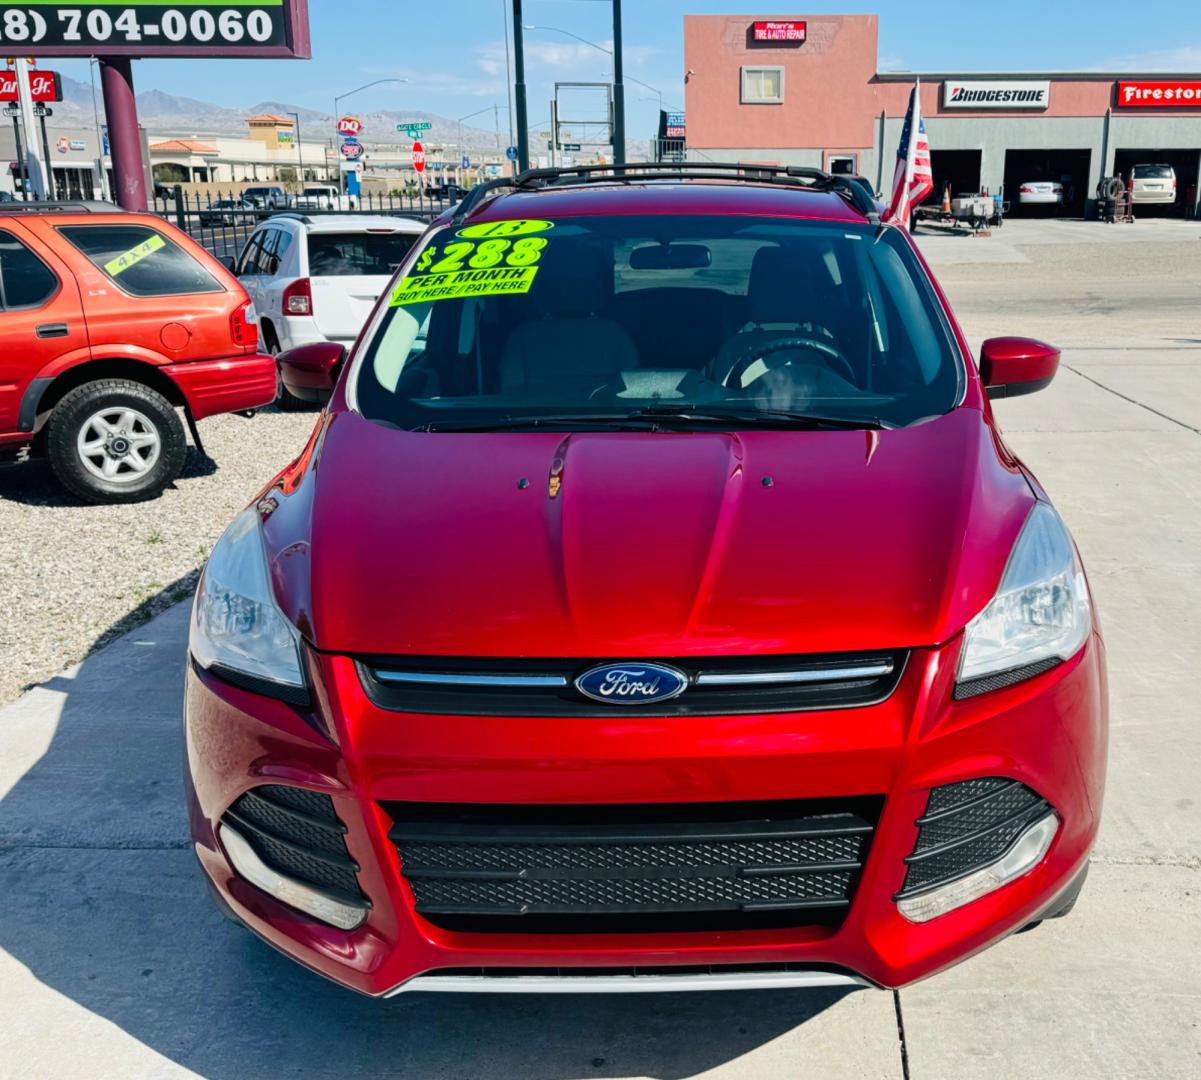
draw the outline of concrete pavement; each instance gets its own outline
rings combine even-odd
[[[1201,732],[1195,676],[1201,633],[1201,341],[1201,319],[1188,335],[1165,329],[1185,317],[1167,284],[1159,325],[1141,293],[1102,321],[1071,316],[1078,299],[1070,276],[1057,294],[1073,336],[1060,376],[1045,393],[997,405],[1006,436],[1038,474],[1076,535],[1094,584],[1109,652],[1112,704],[1110,775],[1104,822],[1089,882],[1073,915],[1022,934],[902,994],[781,992],[577,997],[418,995],[374,1003],[327,984],[221,920],[206,896],[187,844],[180,780],[179,718],[187,607],[175,608],[0,712],[0,1077],[481,1077],[837,1077],[988,1078],[1195,1077],[1201,1073]],[[1043,291],[1053,288],[1062,251],[1047,264],[1035,243],[995,267],[991,294],[980,290],[979,265],[938,260],[940,275],[970,336],[1031,330],[1021,317],[1031,272]],[[1114,322],[1132,331],[1126,339],[1109,334]]]

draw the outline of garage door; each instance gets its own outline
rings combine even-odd
[[[932,150],[931,159],[934,187],[931,201],[940,201],[946,185],[950,183],[952,194],[978,194],[980,190],[982,152],[978,150]]]
[[[1186,206],[1196,206],[1198,169],[1201,162],[1201,150],[1137,150],[1118,148],[1115,153],[1115,172],[1127,182],[1135,164],[1168,164],[1174,169],[1177,180],[1177,197],[1174,204],[1152,205],[1141,202],[1136,208],[1136,216],[1183,216]]]
[[[1010,150],[1006,152],[1005,171],[1005,199],[1009,203],[1011,216],[1049,215],[1082,216],[1087,202],[1092,193],[1089,189],[1089,174],[1091,151],[1087,149],[1039,149],[1035,150]],[[1064,200],[1062,206],[1032,205],[1022,206],[1020,199],[1021,185],[1044,181],[1062,183]]]

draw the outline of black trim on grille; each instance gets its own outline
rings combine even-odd
[[[359,887],[356,875],[360,867],[350,855],[345,842],[346,826],[338,819],[332,799],[328,795],[285,785],[261,785],[243,794],[226,811],[223,817],[252,847],[263,862],[281,874],[313,886],[349,903],[371,906]]]
[[[907,650],[856,653],[668,658],[496,658],[415,656],[359,658],[357,665],[364,690],[373,704],[392,711],[434,714],[504,716],[604,717],[624,714],[656,717],[753,714],[861,707],[887,700],[899,684],[908,656]],[[655,703],[628,705],[601,703],[588,699],[574,687],[575,678],[601,664],[640,661],[670,665],[688,676],[689,686],[679,697]],[[797,672],[810,676],[829,670],[873,664],[889,665],[887,674],[813,682],[710,685],[696,683],[700,675]],[[563,680],[560,686],[493,686],[389,682],[385,675],[398,671],[436,675],[553,676]]]
[[[1030,788],[1018,781],[1000,777],[988,777],[932,788],[925,813],[916,820],[919,831],[913,852],[904,859],[907,869],[904,886],[894,899],[903,899],[958,880],[1000,859],[1029,825],[1051,811],[1051,805]]]
[[[775,803],[588,806],[500,806],[390,803],[383,806],[394,821],[389,834],[401,857],[403,873],[414,895],[418,914],[445,928],[482,932],[584,932],[751,928],[767,925],[838,924],[849,905],[872,838],[882,799]]]
[[[994,673],[957,683],[953,692],[953,699],[958,700],[968,699],[986,693],[1014,685],[1046,672],[1060,665],[1063,661],[1057,657],[1052,657],[1037,662],[1001,672]]]

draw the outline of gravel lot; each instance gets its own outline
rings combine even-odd
[[[286,414],[270,409],[249,420],[225,415],[201,422],[201,434],[216,469],[191,449],[183,477],[157,501],[125,506],[86,506],[59,488],[45,462],[36,461],[0,466],[0,537],[5,538],[0,568],[0,703],[14,699],[27,687],[43,680],[193,591],[199,567],[228,522],[269,478],[300,452],[315,422],[316,412]]]

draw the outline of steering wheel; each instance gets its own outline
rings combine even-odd
[[[751,347],[737,357],[730,371],[722,382],[727,386],[740,382],[740,378],[755,360],[763,359],[777,352],[805,349],[816,353],[839,366],[849,382],[854,384],[856,380],[855,372],[850,362],[842,353],[832,346],[815,338],[804,336],[796,336]]]

